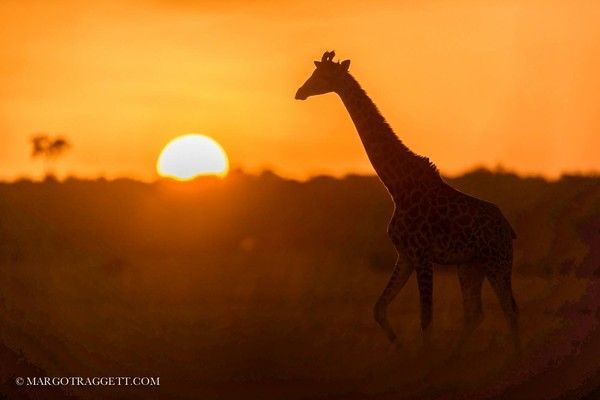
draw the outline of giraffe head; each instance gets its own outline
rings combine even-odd
[[[332,51],[323,53],[321,61],[314,61],[316,68],[309,78],[298,90],[294,99],[304,100],[311,96],[334,92],[337,90],[342,80],[348,73],[348,69],[350,64],[350,60],[345,60],[341,62],[332,62],[336,52]]]

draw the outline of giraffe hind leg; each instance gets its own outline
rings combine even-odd
[[[511,280],[511,262],[500,265],[496,268],[489,270],[487,275],[491,285],[499,301],[507,322],[515,349],[519,353],[521,349],[518,318],[518,308],[513,294]]]
[[[390,342],[394,343],[396,339],[396,335],[389,322],[387,316],[387,309],[389,305],[406,283],[410,276],[413,270],[413,268],[411,264],[399,257],[388,283],[375,305],[374,310],[374,317],[376,321],[383,329],[386,333]]]
[[[471,336],[474,330],[479,326],[483,319],[482,298],[482,284],[485,277],[485,270],[483,265],[477,264],[468,264],[459,266],[457,270],[463,299],[463,305],[465,318],[462,332],[455,350],[455,353],[461,349]]]

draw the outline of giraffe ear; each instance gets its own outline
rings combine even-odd
[[[340,65],[341,65],[341,66],[344,70],[348,71],[350,64],[350,60],[345,60],[343,61],[342,61]]]
[[[322,63],[319,61],[314,61],[315,66],[318,68],[320,67]]]

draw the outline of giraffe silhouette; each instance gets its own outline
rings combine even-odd
[[[314,62],[316,69],[305,83],[298,89],[295,99],[304,100],[311,96],[333,92],[338,94],[349,113],[372,165],[394,201],[395,209],[388,227],[388,234],[398,253],[398,258],[388,283],[374,306],[374,319],[383,329],[391,342],[396,342],[396,335],[387,318],[387,307],[405,284],[412,273],[416,271],[421,311],[421,327],[425,344],[429,342],[432,318],[433,264],[456,265],[462,293],[465,322],[457,348],[461,346],[483,319],[481,294],[483,280],[487,277],[498,298],[508,323],[515,349],[519,352],[518,311],[511,287],[512,242],[516,235],[510,224],[496,205],[462,193],[444,182],[434,164],[427,158],[414,153],[398,138],[367,94],[349,72],[350,60],[333,62],[334,51],[325,52],[321,60]]]

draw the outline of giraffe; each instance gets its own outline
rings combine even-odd
[[[387,308],[408,280],[412,273],[416,272],[420,301],[420,319],[424,345],[429,344],[432,318],[433,265],[456,265],[463,299],[464,319],[463,329],[457,348],[461,346],[483,319],[481,292],[483,282],[486,276],[498,298],[510,331],[515,350],[520,351],[518,324],[518,311],[511,286],[512,246],[516,235],[510,224],[496,205],[468,195],[453,188],[444,182],[435,166],[428,158],[415,154],[399,139],[363,89],[349,72],[350,60],[334,62],[335,52],[325,52],[321,60],[314,62],[316,68],[307,81],[298,89],[295,99],[304,100],[311,96],[333,92],[339,95],[355,126],[372,166],[390,194],[395,206],[387,232],[398,254],[397,260],[388,283],[374,306],[374,317],[393,344],[398,339],[387,318]]]

